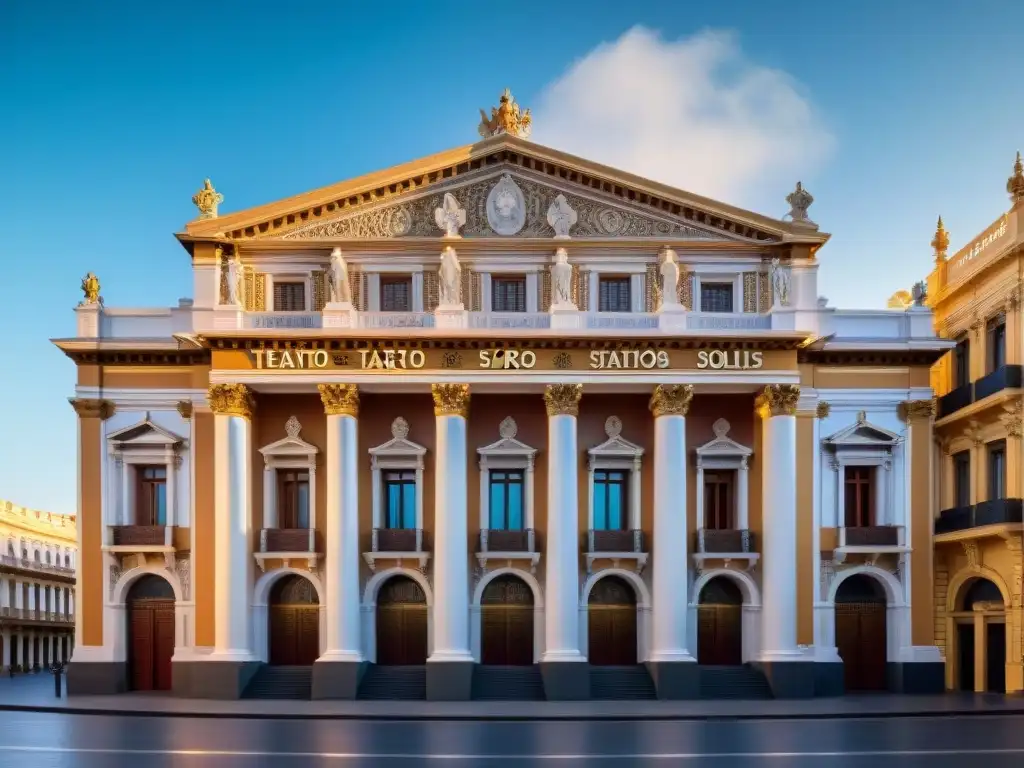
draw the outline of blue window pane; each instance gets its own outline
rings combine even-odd
[[[609,499],[608,506],[608,528],[612,530],[619,530],[623,528],[622,521],[622,485],[608,485],[608,492]]]
[[[296,512],[297,528],[309,529],[309,486],[305,483],[300,483],[297,488],[297,505]]]
[[[595,483],[594,494],[594,526],[595,530],[607,530],[607,525],[606,491],[607,485],[603,483]]]
[[[508,503],[507,526],[509,530],[523,530],[523,508],[522,485],[518,483],[513,483],[508,486]]]
[[[161,526],[166,525],[166,487],[164,483],[159,483],[154,486],[156,499],[155,500],[156,524]]]
[[[408,529],[416,529],[416,514],[414,485],[410,484],[406,484],[403,489],[403,520],[402,527]]]
[[[506,514],[505,506],[504,487],[501,483],[492,482],[490,489],[490,528],[496,530],[501,530],[505,529]]]
[[[400,486],[394,485],[386,485],[387,499],[387,528],[396,528],[400,527]]]

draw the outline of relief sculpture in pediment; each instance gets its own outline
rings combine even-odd
[[[707,240],[721,240],[721,236],[683,223],[647,215],[622,206],[572,193],[572,189],[559,189],[525,178],[506,173],[469,183],[449,183],[422,197],[366,210],[357,210],[330,220],[309,223],[281,236],[287,239],[385,239],[407,237],[437,237],[441,235],[435,220],[435,210],[442,206],[445,193],[453,192],[466,212],[466,221],[460,232],[463,237],[484,237],[505,236],[540,238],[553,238],[557,233],[548,220],[549,209],[560,195],[577,218],[572,227],[572,238],[631,238],[664,237]]]

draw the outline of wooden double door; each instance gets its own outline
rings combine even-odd
[[[130,689],[139,691],[170,690],[172,686],[171,659],[173,655],[175,639],[175,603],[172,590],[168,582],[157,576],[144,576],[133,584],[127,597],[127,629],[128,635],[127,652],[129,683]]]
[[[630,585],[618,577],[608,576],[598,581],[591,590],[588,602],[588,659],[590,664],[601,666],[627,666],[637,664],[637,610],[635,593]]]
[[[315,590],[309,580],[297,575],[290,575],[279,580],[271,590],[268,621],[269,625],[269,661],[270,665],[293,666],[311,666],[319,655],[319,630],[320,608]]]
[[[376,664],[381,665],[422,665],[426,663],[428,652],[428,630],[426,597],[420,585],[408,577],[398,576],[390,579],[382,585],[378,594],[376,610]]]
[[[887,686],[886,663],[886,605],[875,602],[857,602],[843,603],[837,602],[835,606],[835,631],[837,650],[844,664],[844,681],[846,689],[852,691],[886,690]]]
[[[524,582],[513,576],[500,576],[488,583],[481,598],[481,663],[488,665],[505,665],[528,666],[534,663],[534,606],[532,589]]]
[[[703,587],[698,599],[697,620],[697,659],[699,664],[707,665],[733,666],[742,664],[742,592],[732,579],[720,576],[712,579]]]

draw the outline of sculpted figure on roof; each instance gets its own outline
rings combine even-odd
[[[506,88],[499,100],[499,106],[491,109],[491,114],[489,118],[483,109],[480,110],[481,121],[478,127],[478,131],[481,137],[486,138],[506,133],[525,139],[529,137],[532,125],[532,117],[528,108],[523,112],[515,101],[509,89]]]

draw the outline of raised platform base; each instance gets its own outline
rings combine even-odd
[[[659,700],[670,700],[695,699],[700,697],[700,671],[697,662],[660,662],[648,661],[645,665],[654,684]]]
[[[467,701],[471,699],[473,673],[475,665],[472,661],[428,661],[426,665],[426,695],[428,700],[437,701]]]
[[[356,699],[359,684],[368,665],[364,662],[316,661],[313,666],[312,679],[312,699]]]
[[[175,695],[188,698],[234,700],[240,699],[247,685],[261,666],[261,661],[179,661],[172,663],[172,689]]]
[[[546,699],[550,701],[565,701],[586,700],[590,698],[590,665],[583,662],[539,662],[540,669],[544,687]]]
[[[126,692],[128,687],[126,662],[72,662],[67,665],[66,680],[67,695],[74,696],[106,695]]]
[[[928,694],[943,693],[945,689],[945,662],[892,662],[887,664],[887,678],[889,692],[916,694]]]
[[[816,693],[816,682],[815,663],[807,661],[757,661],[750,663],[752,667],[761,671],[765,677],[775,698],[786,699],[813,698]]]
[[[840,662],[817,662],[812,665],[814,669],[814,696],[819,697],[827,697],[842,696],[845,692],[845,676],[844,665]]]

